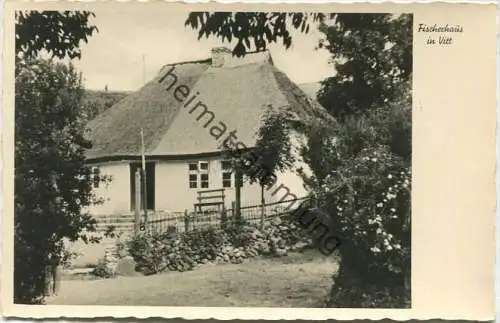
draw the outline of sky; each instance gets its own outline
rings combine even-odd
[[[223,44],[218,40],[210,38],[197,39],[197,31],[183,25],[189,12],[183,8],[172,11],[153,11],[146,6],[142,9],[135,6],[111,6],[94,10],[96,17],[91,20],[98,27],[99,32],[90,37],[88,44],[82,43],[82,59],[73,61],[77,68],[82,72],[86,89],[103,90],[107,84],[109,91],[133,91],[138,89],[146,82],[154,78],[162,66],[169,63],[209,58],[211,48],[218,46],[225,45],[232,49],[233,45]],[[269,48],[275,65],[284,72],[297,84],[316,82],[333,75],[333,66],[328,63],[330,56],[326,50],[314,50],[321,35],[316,29],[312,28],[308,34],[294,33],[292,45],[287,51],[282,44],[272,44]]]

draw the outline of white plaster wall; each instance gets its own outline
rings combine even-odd
[[[222,188],[222,173],[220,157],[172,161],[155,161],[155,210],[179,212],[186,210],[192,211],[197,199],[197,191],[207,189],[217,189]],[[112,181],[107,186],[102,184],[95,191],[97,195],[105,199],[104,204],[90,207],[89,210],[92,215],[130,214],[130,177],[129,162],[122,162],[104,163],[99,165],[101,173],[112,177]],[[264,192],[266,203],[276,202],[284,199],[289,200],[292,196],[286,196],[287,192],[300,198],[308,195],[301,178],[296,171],[296,167],[303,167],[308,172],[307,166],[302,160],[298,159],[293,168],[277,175],[277,181],[275,185]],[[205,161],[209,163],[209,188],[189,188],[189,162]],[[251,184],[245,178],[241,192],[241,206],[259,205],[261,200],[261,187],[257,184]],[[231,209],[231,202],[235,200],[234,179],[233,173],[232,188],[225,188],[226,196],[226,207]],[[293,138],[296,147],[300,146],[300,138]]]
[[[102,215],[125,214],[130,213],[130,171],[128,162],[115,162],[113,163],[95,164],[91,166],[99,167],[101,175],[106,175],[111,176],[111,182],[107,184],[101,183],[98,188],[93,188],[96,195],[104,199],[104,203],[100,205],[96,205],[89,207],[89,212],[94,215]]]
[[[160,161],[156,163],[155,178],[155,189],[156,193],[155,198],[155,205],[157,210],[176,211],[193,210],[194,205],[197,201],[197,192],[201,190],[214,189],[218,189],[222,188],[222,179],[221,158],[215,157],[210,158],[176,161]],[[189,171],[188,166],[190,162],[205,161],[209,163],[209,188],[189,188]],[[260,204],[260,186],[256,184],[250,184],[245,181],[241,190],[241,206],[252,205]],[[231,202],[235,200],[234,179],[234,174],[231,188],[225,188],[226,199],[226,208],[231,208]],[[270,198],[270,193],[267,191],[265,197]]]

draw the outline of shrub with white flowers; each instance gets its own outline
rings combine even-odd
[[[327,210],[335,229],[342,242],[339,251],[342,258],[338,277],[341,277],[343,282],[349,281],[345,288],[352,288],[353,281],[360,286],[378,285],[387,286],[395,283],[404,286],[404,278],[409,275],[410,263],[410,228],[411,170],[407,162],[392,153],[384,146],[374,148],[364,149],[358,154],[330,173],[314,190],[323,205],[334,205]],[[333,287],[342,289],[341,283],[338,278]]]

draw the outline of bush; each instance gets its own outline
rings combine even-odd
[[[323,207],[323,211],[328,215],[333,232],[342,242],[338,251],[341,261],[327,305],[334,307],[379,307],[404,306],[409,303],[411,243],[411,93],[407,88],[401,88],[397,99],[378,106],[372,105],[363,114],[345,116],[334,130],[319,128],[311,132],[308,142],[308,146],[303,149],[303,157],[312,170],[313,176],[303,175],[307,184]]]
[[[227,229],[205,228],[181,234],[154,234],[146,233],[133,238],[128,243],[129,252],[137,264],[137,270],[147,274],[152,274],[167,270],[174,271],[184,271],[193,269],[200,264],[213,263],[241,263],[246,259],[261,256],[284,256],[291,250],[298,250],[306,245],[304,237],[298,233],[298,228],[286,215],[281,218],[277,218],[266,224],[262,232],[254,225],[245,222],[237,223],[228,223]]]
[[[166,258],[166,251],[165,236],[161,234],[142,233],[133,237],[127,244],[129,254],[133,257],[136,262],[137,266],[136,270],[148,275],[157,273],[162,271],[167,267]]]
[[[116,274],[116,267],[105,259],[99,259],[98,263],[91,273],[92,275],[103,278],[111,278],[115,276]]]
[[[364,299],[377,299],[368,291],[385,290],[389,293],[394,288],[404,290],[405,277],[409,277],[410,263],[410,202],[411,192],[410,187],[411,171],[403,159],[389,152],[385,146],[369,149],[363,149],[360,153],[330,175],[315,190],[323,204],[332,206],[327,211],[330,216],[333,228],[338,228],[336,234],[343,240],[339,250],[341,257],[340,268],[333,287],[330,302],[331,306],[363,307],[368,303]],[[350,304],[347,299],[353,300]]]

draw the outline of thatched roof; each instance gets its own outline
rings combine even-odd
[[[155,78],[138,91],[128,96],[92,120],[88,125],[93,146],[86,154],[89,159],[123,156],[139,156],[141,152],[140,130],[143,126],[146,155],[162,156],[210,153],[218,151],[222,140],[232,131],[236,129],[236,137],[250,148],[255,142],[255,135],[261,124],[261,119],[269,104],[276,108],[285,106],[301,120],[328,122],[333,121],[328,113],[273,65],[269,54],[249,54],[242,59],[228,57],[228,63],[221,67],[212,67],[212,59],[166,65]],[[196,93],[200,94],[187,109],[174,96],[174,86],[169,92],[165,88],[173,82],[171,78],[164,79],[162,83],[157,82],[174,66],[174,73],[178,78],[176,85],[183,84],[189,88],[191,93],[184,102]],[[198,101],[206,105],[216,116],[207,128],[203,127],[206,119],[196,120],[200,112],[189,113],[189,109]],[[227,130],[218,143],[209,133],[210,127],[222,122],[227,126]]]

